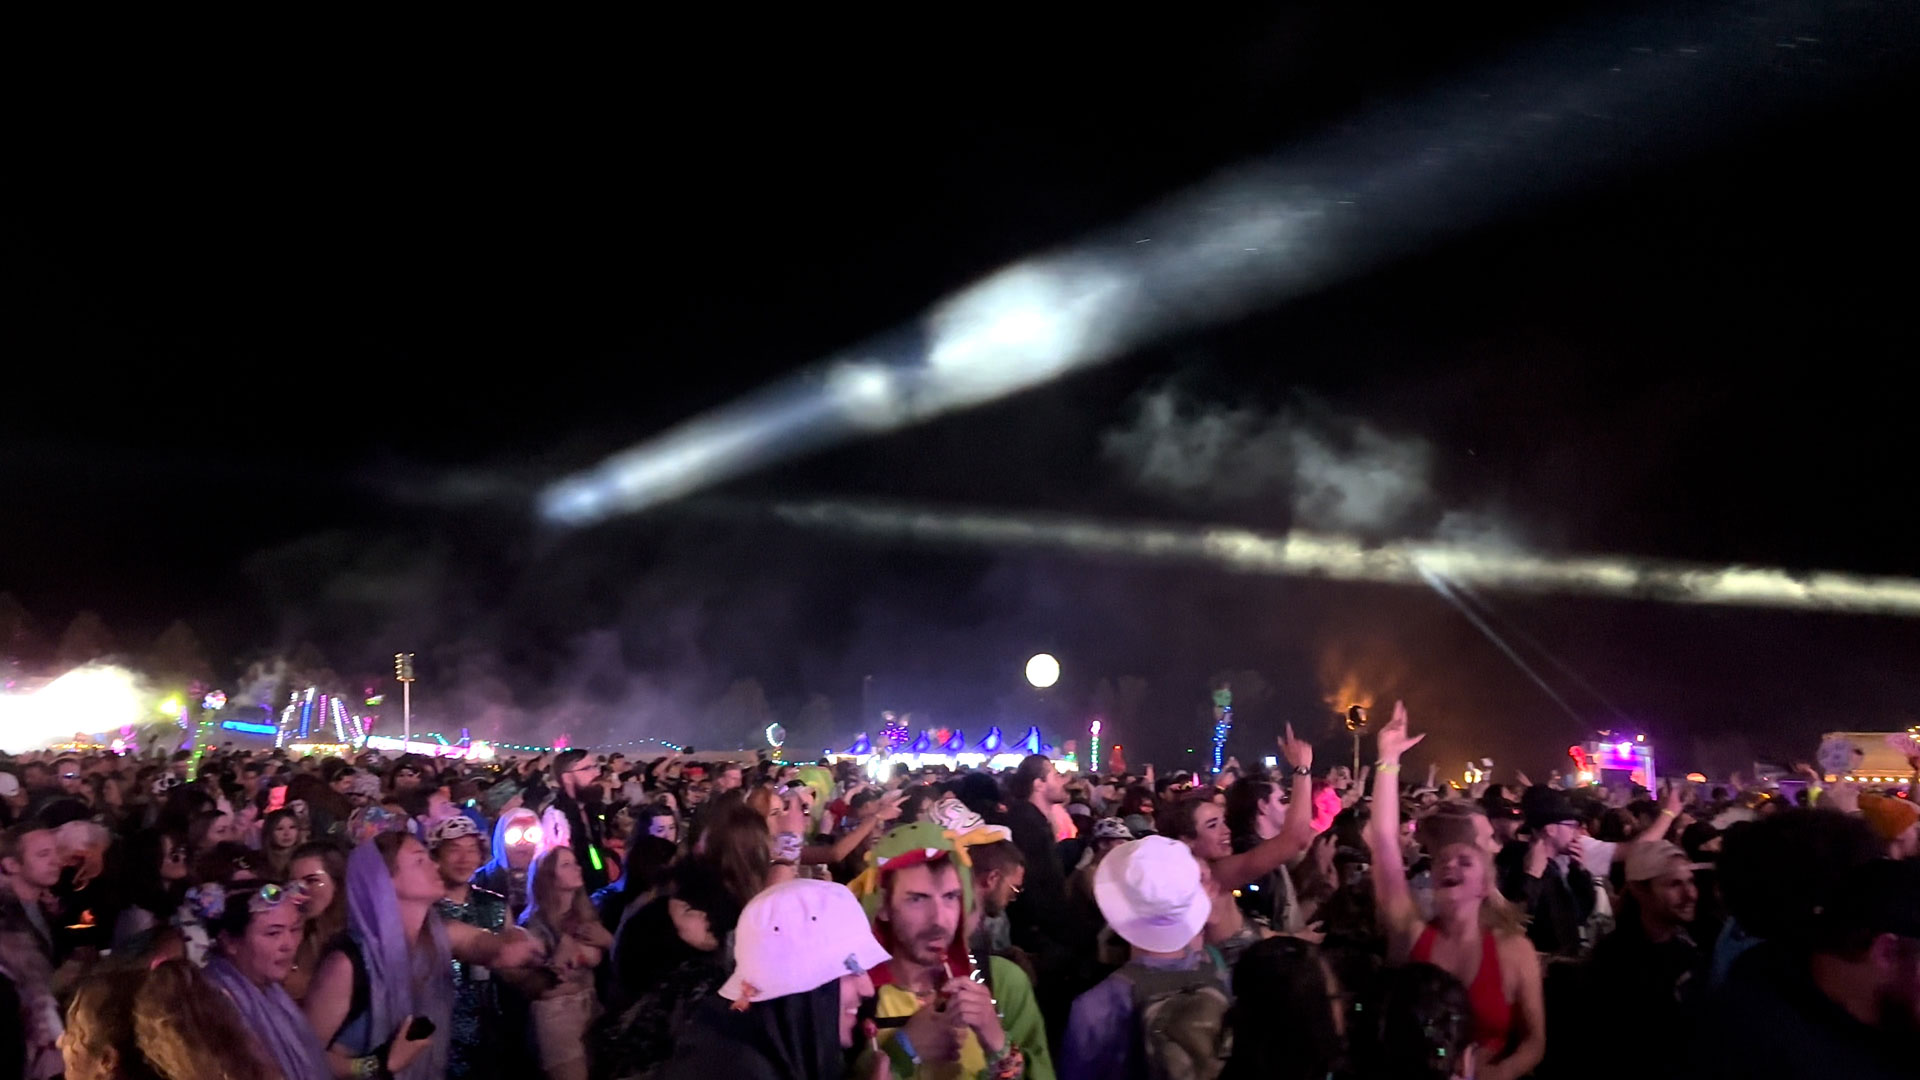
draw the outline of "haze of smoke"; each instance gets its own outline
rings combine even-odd
[[[1105,435],[1102,450],[1141,489],[1185,504],[1213,506],[1283,496],[1291,507],[1294,524],[1319,530],[1377,535],[1408,527],[1433,509],[1432,450],[1423,438],[1388,434],[1365,422],[1341,417],[1311,419],[1301,410],[1213,404],[1172,386],[1143,394],[1129,423]]]

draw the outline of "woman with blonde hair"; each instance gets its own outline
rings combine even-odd
[[[1396,703],[1393,718],[1380,732],[1368,841],[1372,849],[1371,869],[1378,915],[1388,939],[1389,962],[1429,963],[1453,975],[1468,988],[1474,1040],[1485,1063],[1476,1074],[1483,1080],[1513,1080],[1529,1073],[1545,1055],[1545,1024],[1541,968],[1518,912],[1498,893],[1491,857],[1469,834],[1452,835],[1433,853],[1433,919],[1423,922],[1408,883],[1400,839],[1399,773],[1402,754],[1425,737],[1407,735],[1408,718],[1404,703]]]
[[[547,949],[547,965],[519,979],[531,1001],[532,1026],[542,1068],[549,1080],[586,1080],[588,1069],[585,1044],[586,1031],[597,1011],[593,972],[614,941],[591,905],[577,858],[570,847],[553,847],[536,857],[529,876],[529,905],[520,917],[520,925]]]
[[[151,972],[119,974],[110,978],[139,982],[133,994],[132,1025],[139,1056],[161,1080],[286,1080],[274,1061],[257,1053],[255,1042],[229,1001],[187,960],[171,960],[159,964]],[[122,1061],[119,1075],[128,1077],[144,1075],[126,1067],[133,1062]],[[67,1076],[76,1075],[70,1064]]]

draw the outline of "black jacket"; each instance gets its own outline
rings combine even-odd
[[[1580,932],[1594,908],[1595,884],[1591,874],[1576,861],[1568,860],[1564,872],[1553,859],[1537,879],[1526,874],[1525,865],[1528,844],[1516,841],[1504,849],[1497,860],[1501,892],[1530,918],[1528,934],[1538,952],[1558,956],[1577,956],[1582,946]]]

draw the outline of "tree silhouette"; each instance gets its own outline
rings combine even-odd
[[[65,666],[79,666],[99,660],[111,654],[115,648],[115,641],[103,619],[93,611],[83,611],[75,616],[62,635],[57,652],[57,658]]]
[[[773,713],[758,679],[747,678],[734,681],[723,695],[705,709],[703,729],[723,743],[731,740],[742,746],[760,745],[764,740],[764,729],[773,721]],[[709,741],[703,736],[701,743]]]
[[[0,592],[0,660],[22,661],[36,657],[40,653],[41,644],[37,626],[32,616],[11,593]]]
[[[189,683],[197,681],[211,683],[212,669],[200,640],[187,623],[176,619],[155,641],[149,652],[146,664],[149,674],[170,682]]]

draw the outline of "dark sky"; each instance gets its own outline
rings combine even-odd
[[[1434,594],[1004,552],[911,549],[798,530],[698,500],[567,536],[537,526],[532,487],[892,325],[1000,264],[1108,224],[1240,160],[1294,146],[1368,108],[1449,81],[1545,36],[1604,42],[1625,16],[1515,4],[1409,12],[1394,4],[1322,3],[1221,16],[983,17],[971,25],[664,22],[542,42],[512,37],[363,65],[315,55],[162,79],[108,62],[51,103],[47,138],[14,164],[0,267],[7,357],[0,589],[19,598],[51,641],[79,609],[96,610],[135,653],[176,617],[190,621],[223,673],[310,641],[344,674],[378,673],[399,647],[421,654],[423,711],[499,734],[649,734],[727,742],[708,706],[733,680],[756,677],[782,720],[819,692],[851,733],[865,673],[885,703],[968,728],[1033,716],[1017,667],[1037,647],[1059,652],[1068,669],[1051,717],[1082,716],[1101,678],[1143,677],[1150,689],[1124,741],[1165,762],[1203,744],[1207,680],[1231,671],[1245,703],[1234,750],[1257,755],[1284,718],[1340,747],[1323,700],[1348,675],[1381,701],[1406,694],[1450,772],[1469,750],[1538,769],[1593,726],[1644,727],[1680,762],[1726,769],[1755,753],[1807,755],[1820,731],[1908,724],[1920,628],[1907,620],[1489,596],[1518,646],[1583,718],[1576,722]],[[1673,104],[1725,132],[1632,160],[1609,182],[1221,328],[1174,338],[1019,398],[763,471],[710,494],[736,510],[776,499],[845,498],[1284,528],[1300,523],[1284,485],[1194,497],[1138,485],[1104,440],[1138,422],[1152,395],[1335,434],[1365,426],[1428,455],[1431,479],[1397,527],[1424,536],[1450,511],[1473,512],[1539,549],[1920,574],[1908,535],[1914,224],[1909,166],[1915,24],[1894,5],[1863,4],[1814,60],[1846,71],[1750,115],[1737,85]]]

